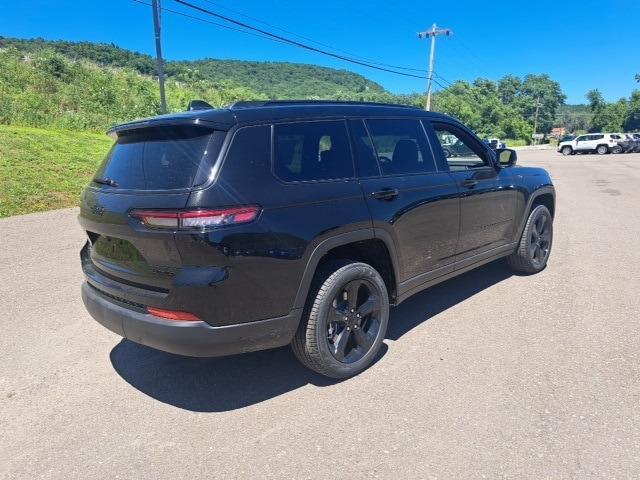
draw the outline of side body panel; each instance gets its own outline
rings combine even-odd
[[[271,128],[268,124],[242,127],[231,133],[234,137],[220,171],[219,177],[211,187],[192,194],[187,206],[206,208],[212,206],[258,204],[263,208],[258,220],[250,224],[198,233],[176,234],[178,248],[184,265],[193,267],[214,266],[225,269],[226,280],[213,285],[203,284],[195,293],[191,290],[191,301],[197,311],[208,312],[207,317],[212,325],[225,325],[288,315],[293,307],[304,272],[315,248],[325,240],[362,229],[371,231],[371,221],[358,181],[354,178],[345,180],[289,183],[280,182],[271,172]]]

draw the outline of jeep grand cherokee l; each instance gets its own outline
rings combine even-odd
[[[514,269],[532,274],[545,268],[551,249],[556,195],[549,176],[543,169],[515,166],[515,151],[490,149],[461,123],[445,115],[394,105],[341,102],[271,101],[237,103],[226,109],[200,109],[118,125],[109,132],[115,143],[82,195],[79,220],[89,239],[80,254],[85,278],[81,295],[90,314],[105,327],[135,342],[173,353],[194,356],[217,356],[290,345],[298,358],[308,367],[329,377],[344,378],[364,370],[377,355],[389,324],[389,307],[432,285],[504,256]],[[464,154],[446,157],[442,144],[452,139],[465,145]]]

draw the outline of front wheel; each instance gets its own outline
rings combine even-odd
[[[573,151],[571,147],[569,146],[565,146],[561,148],[561,153],[565,156],[571,155]]]
[[[374,360],[380,349],[386,333],[389,315],[389,303],[386,285],[378,272],[368,264],[357,262],[342,261],[328,264],[317,273],[307,304],[303,320],[292,342],[292,348],[297,358],[307,367],[323,375],[334,378],[346,378],[356,375],[368,367]]]
[[[526,273],[536,273],[544,269],[547,263],[551,250],[553,238],[553,219],[547,207],[543,205],[538,205],[531,212],[526,224],[516,251],[507,258],[508,263],[514,270]]]
[[[621,146],[617,145],[613,147],[612,148],[612,153],[617,154],[619,154],[623,152],[623,148]]]

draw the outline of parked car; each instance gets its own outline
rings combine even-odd
[[[347,102],[293,101],[239,102],[225,109],[200,109],[117,125],[109,133],[116,141],[82,195],[79,220],[88,240],[80,253],[85,279],[81,292],[87,310],[99,323],[129,340],[172,353],[194,356],[218,356],[291,345],[298,359],[309,368],[330,377],[343,378],[359,373],[374,361],[387,332],[390,306],[398,305],[417,292],[483,264],[505,257],[514,270],[533,274],[545,268],[552,247],[555,191],[547,171],[537,168],[516,166],[516,151],[488,149],[465,125],[447,116],[404,106]],[[466,154],[447,158],[440,140],[450,135],[466,146]]]
[[[558,140],[558,144],[559,143],[570,141],[576,138],[576,135],[574,135],[568,134],[570,135],[565,135]]]
[[[616,153],[620,153],[622,149],[617,142],[623,138],[618,134],[593,133],[593,134],[580,135],[572,140],[560,142],[557,150],[564,155],[569,155],[577,153],[588,153],[595,152],[599,154]]]
[[[497,138],[489,138],[484,141],[492,148],[495,149],[502,149],[506,148],[506,144],[502,142],[501,141],[501,140]]]
[[[442,143],[442,147],[444,155],[448,158],[453,157],[465,156],[473,153],[468,146],[458,139],[454,139],[451,143]]]
[[[621,134],[622,138],[618,143],[621,148],[623,153],[627,153],[640,152],[640,134],[632,133],[624,133],[626,134]]]

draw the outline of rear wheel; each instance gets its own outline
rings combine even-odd
[[[389,304],[386,286],[379,273],[368,264],[348,261],[342,261],[329,264],[318,273],[309,297],[303,319],[292,343],[292,348],[297,358],[307,367],[326,376],[334,378],[347,378],[361,372],[372,363],[380,349],[386,333],[389,314]]]
[[[544,269],[547,263],[550,254],[553,238],[553,219],[548,209],[543,205],[538,205],[531,211],[518,246],[515,252],[506,258],[509,264],[515,270],[526,273],[536,273]]]
[[[599,145],[598,147],[597,145],[596,151],[599,155],[603,155],[608,153],[609,151],[608,147],[605,145]]]
[[[561,153],[566,156],[572,154],[573,152],[572,148],[569,146],[565,146],[561,148]]]

